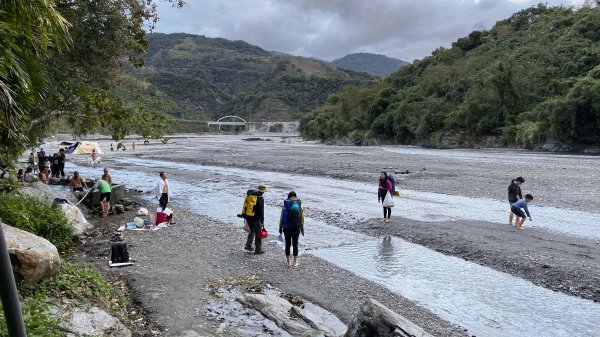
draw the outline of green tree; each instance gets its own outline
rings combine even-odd
[[[28,113],[47,93],[48,75],[44,70],[44,62],[50,58],[53,51],[59,52],[68,46],[69,38],[67,30],[68,24],[64,17],[59,13],[52,2],[43,0],[22,1],[18,0],[5,0],[0,2],[0,60],[0,107],[2,111],[0,118],[0,138],[2,142],[2,157],[6,160],[15,157],[23,151],[26,138],[22,131],[28,122]]]
[[[27,0],[6,0],[0,2],[0,104],[3,113],[0,119],[0,132],[4,161],[10,163],[23,151],[26,145],[34,144],[44,137],[48,122],[60,116],[68,116],[78,133],[83,134],[99,126],[112,126],[114,139],[120,139],[131,130],[147,135],[157,135],[165,128],[168,121],[158,113],[133,104],[129,104],[118,96],[115,88],[119,85],[121,68],[125,61],[141,66],[140,54],[146,50],[145,31],[153,28],[157,20],[156,6],[153,0]],[[168,0],[176,6],[183,6],[183,0]],[[138,123],[139,119],[153,122]]]

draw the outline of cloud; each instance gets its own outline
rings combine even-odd
[[[383,54],[409,61],[427,56],[440,46],[448,47],[460,37],[467,35],[477,26],[491,28],[496,21],[504,19],[521,9],[535,5],[540,1],[520,0],[340,0],[189,0],[183,9],[171,8],[167,3],[159,2],[159,14],[161,19],[155,31],[167,33],[181,32],[246,41],[264,49],[329,60],[355,52],[369,52]],[[546,4],[570,6],[582,4],[583,0],[549,0]]]

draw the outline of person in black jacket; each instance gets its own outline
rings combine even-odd
[[[513,204],[517,202],[518,200],[522,199],[522,192],[520,186],[524,182],[524,178],[519,176],[511,181],[511,183],[508,187],[508,195],[509,207],[512,208]],[[513,223],[514,213],[511,211],[509,215],[509,225],[515,226],[519,221],[519,217],[516,217],[514,225]]]
[[[266,186],[260,184],[257,189],[258,195],[256,205],[254,209],[254,216],[246,218],[250,230],[247,239],[245,247],[246,250],[252,251],[252,242],[254,241],[255,245],[254,250],[254,255],[263,254],[264,252],[262,249],[262,240],[259,235],[259,232],[262,227],[264,227],[264,200],[263,195],[267,190]]]

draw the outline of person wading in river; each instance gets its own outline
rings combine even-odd
[[[383,214],[384,216],[381,222],[388,223],[391,217],[391,207],[393,207],[392,194],[392,182],[388,179],[386,171],[382,171],[379,176],[378,197],[378,201],[381,201],[383,206]]]
[[[245,218],[248,224],[249,230],[245,247],[246,250],[252,251],[252,242],[254,241],[255,245],[254,250],[254,255],[263,254],[265,250],[262,250],[262,240],[259,235],[259,232],[262,227],[264,227],[264,200],[263,195],[267,190],[266,186],[260,184],[257,189],[258,196],[256,202],[254,209],[254,215]]]
[[[168,204],[170,200],[170,196],[172,195],[172,192],[168,181],[166,172],[159,172],[160,178],[161,178],[157,184],[156,189],[156,197],[159,201],[159,204],[161,204],[161,201],[165,201],[167,205]]]

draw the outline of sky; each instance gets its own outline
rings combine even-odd
[[[410,62],[427,56],[438,47],[450,47],[451,43],[477,29],[491,29],[496,21],[507,18],[516,11],[535,5],[543,1],[517,0],[186,0],[186,6],[180,9],[174,8],[165,0],[158,0],[160,21],[156,27],[155,32],[171,33],[182,32],[232,40],[242,40],[267,50],[331,61],[351,53],[364,52],[382,54]],[[545,0],[546,5],[580,6],[584,0]]]

